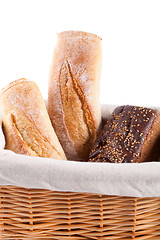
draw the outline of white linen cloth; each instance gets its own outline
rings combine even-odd
[[[141,197],[160,197],[160,162],[140,163],[125,163],[121,164],[107,163],[93,163],[57,160],[45,158],[27,156],[16,154],[11,151],[3,149],[4,145],[4,136],[0,127],[0,185],[12,185],[21,187],[47,189],[55,191],[60,191],[83,192],[100,194],[124,196]],[[113,111],[114,106],[105,108],[105,118]]]

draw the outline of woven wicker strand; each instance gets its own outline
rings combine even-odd
[[[133,239],[140,240],[150,239],[155,240],[160,240],[160,198],[139,198],[129,197],[109,196],[83,193],[61,192],[55,192],[48,190],[22,188],[11,186],[1,186],[0,193],[0,224],[1,230],[0,235],[0,239],[5,239],[9,240],[14,239],[42,239],[49,240],[53,239],[58,240],[87,240],[91,239],[106,240],[129,240]]]

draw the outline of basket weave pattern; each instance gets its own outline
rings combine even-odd
[[[9,240],[14,239],[50,239],[61,240],[66,239],[77,240],[101,239],[109,240],[114,239],[125,240],[134,239],[141,240],[147,239],[160,240],[160,198],[146,198],[124,197],[99,195],[82,193],[60,192],[54,192],[49,190],[29,189],[11,186],[1,186],[0,197],[0,224],[1,228],[0,239],[5,239]]]

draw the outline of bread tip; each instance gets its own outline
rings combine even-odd
[[[35,83],[33,81],[29,80],[26,78],[22,78],[15,80],[11,82],[5,87],[1,90],[0,95],[1,95],[6,91],[14,86],[19,84],[23,82],[31,82]]]
[[[102,40],[102,38],[97,35],[96,34],[82,31],[70,30],[66,31],[65,31],[57,33],[57,36],[60,37],[69,37],[76,38],[74,37],[81,38],[96,38],[100,40]]]

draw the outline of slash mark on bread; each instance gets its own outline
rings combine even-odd
[[[68,61],[65,59],[60,70],[59,83],[63,109],[64,115],[65,124],[67,128],[69,135],[71,139],[74,143],[76,150],[81,157],[84,157],[82,153],[87,151],[87,147],[88,149],[88,155],[94,142],[96,138],[96,133],[94,121],[92,115],[90,111],[84,94],[76,79],[73,74],[71,70],[71,67]],[[74,120],[77,119],[77,121]],[[77,114],[78,111],[78,116]]]
[[[11,114],[11,119],[14,127],[20,137],[25,144],[28,148],[28,151],[33,153],[34,153],[35,156],[44,157],[46,157],[50,155],[48,154],[52,155],[54,149],[60,157],[60,153],[43,137],[39,131],[35,126],[21,111],[17,109],[14,113]],[[25,122],[24,120],[25,118]]]

